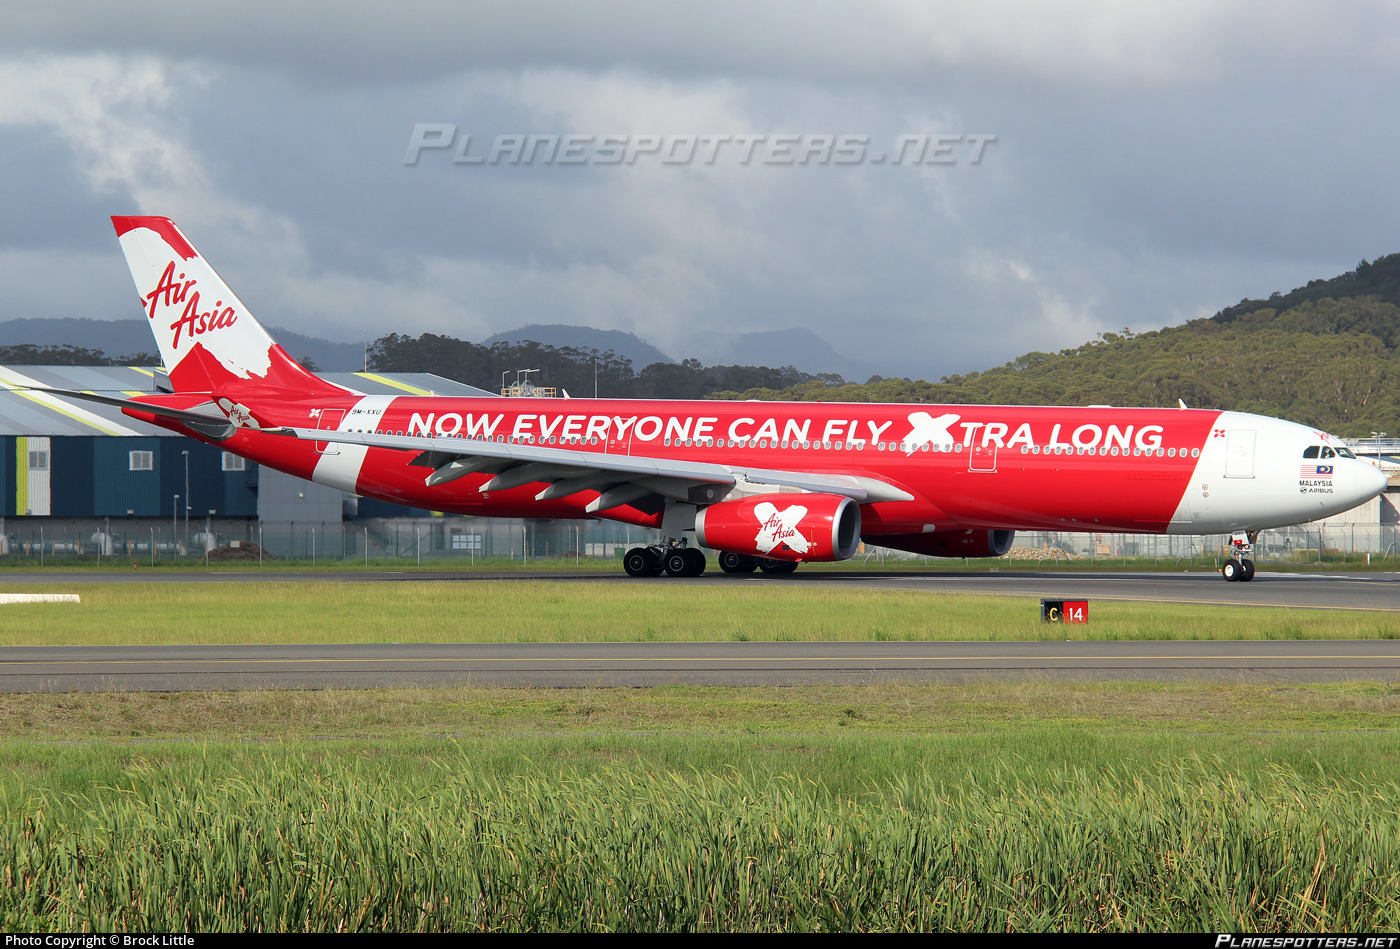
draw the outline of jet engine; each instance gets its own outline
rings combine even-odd
[[[1012,530],[960,529],[925,533],[886,535],[873,535],[865,538],[867,543],[926,555],[944,557],[996,557],[1005,555],[1011,548],[1016,533]]]
[[[800,562],[845,560],[853,555],[859,543],[861,520],[860,507],[849,498],[827,494],[803,494],[785,493],[753,496],[716,503],[700,509],[696,514],[695,535],[699,545],[718,550],[774,560]]]

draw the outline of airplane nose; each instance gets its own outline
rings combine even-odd
[[[1371,499],[1384,492],[1388,486],[1388,477],[1379,468],[1363,461],[1359,461],[1350,466],[1354,472],[1352,479],[1357,504],[1362,503]]]

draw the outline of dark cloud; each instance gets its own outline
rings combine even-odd
[[[103,267],[100,278],[56,295],[49,314],[38,282],[62,271],[62,254],[118,253],[100,213],[170,213],[267,321],[346,340],[391,330],[485,335],[526,323],[583,323],[635,332],[678,356],[699,333],[809,327],[851,357],[890,373],[932,376],[995,365],[1028,350],[1076,345],[1103,329],[1158,327],[1393,252],[1390,158],[1399,143],[1383,97],[1394,84],[1395,13],[1385,6],[1323,13],[1306,6],[1205,3],[1162,8],[1004,3],[831,7],[806,4],[401,4],[363,9],[336,4],[155,4],[131,10],[100,3],[24,8],[0,38],[0,145],[7,159],[0,271],[33,316],[99,309],[130,292]],[[451,122],[483,148],[498,134],[863,134],[885,151],[903,134],[994,134],[982,162],[923,167],[736,164],[460,165],[436,150],[407,168],[403,156],[415,122]]]

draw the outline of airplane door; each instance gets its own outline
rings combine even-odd
[[[1256,430],[1232,430],[1227,433],[1226,456],[1224,477],[1235,479],[1254,479],[1254,463]]]
[[[345,409],[322,409],[319,411],[317,429],[322,430],[333,431],[337,430],[345,414]],[[335,455],[340,453],[338,444],[318,441],[314,443],[316,451],[321,454]]]
[[[993,443],[978,446],[975,442],[969,447],[968,462],[969,471],[991,473],[996,471],[997,444]]]

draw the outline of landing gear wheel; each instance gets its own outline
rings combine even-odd
[[[1255,573],[1255,564],[1251,557],[1256,549],[1260,532],[1256,530],[1236,530],[1231,535],[1229,545],[1231,559],[1224,564],[1221,569],[1222,576],[1228,581],[1248,582],[1253,580]]]
[[[793,573],[797,568],[797,562],[765,559],[759,561],[758,567],[765,573],[778,575]]]
[[[698,576],[704,571],[707,561],[701,552],[692,548],[675,548],[666,554],[664,560],[664,570],[671,577],[691,577]]]
[[[665,571],[670,577],[681,577],[686,576],[690,566],[690,561],[684,549],[673,549],[665,555],[663,562]]]
[[[757,558],[729,552],[721,552],[718,557],[719,566],[723,572],[731,574],[743,574],[755,572],[759,565]]]
[[[706,568],[707,564],[707,559],[700,550],[692,548],[686,548],[684,551],[689,561],[689,567],[686,576],[698,576],[702,574]]]
[[[655,552],[647,548],[638,547],[628,550],[624,557],[624,568],[627,574],[632,577],[653,577],[659,575],[662,571],[662,564]]]

